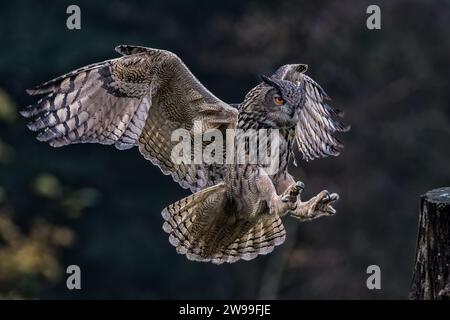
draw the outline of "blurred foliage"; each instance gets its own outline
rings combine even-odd
[[[2,243],[0,247],[0,298],[12,298],[33,297],[41,292],[42,288],[46,286],[48,282],[53,283],[60,279],[62,271],[60,261],[59,263],[60,248],[70,246],[73,241],[73,232],[67,228],[54,226],[45,221],[39,220],[33,223],[28,234],[23,234],[7,212],[0,211],[0,232]]]
[[[16,120],[16,107],[13,103],[10,98],[4,90],[0,89],[0,120],[7,123],[11,123]]]
[[[0,121],[3,123],[10,124],[16,120],[16,107],[13,103],[10,98],[4,90],[0,89]],[[13,151],[12,147],[2,140],[0,136],[0,162],[5,164],[13,160]]]
[[[368,1],[240,1],[236,0],[198,1],[76,1],[82,12],[82,30],[70,31],[65,28],[66,7],[74,1],[32,1],[17,0],[0,3],[0,36],[4,45],[0,59],[0,144],[0,269],[0,292],[3,297],[92,298],[254,298],[268,296],[282,298],[407,298],[414,255],[419,196],[429,189],[450,184],[450,94],[448,87],[450,44],[450,5],[447,0],[377,1],[382,11],[382,31],[369,31],[365,26]],[[269,74],[279,65],[287,63],[308,63],[310,75],[321,84],[333,99],[333,104],[346,112],[346,121],[352,125],[352,131],[341,138],[347,147],[340,157],[303,163],[293,173],[306,184],[305,198],[325,188],[341,194],[336,217],[300,224],[285,218],[288,231],[287,243],[265,257],[233,265],[217,266],[189,262],[173,250],[161,228],[160,212],[164,206],[188,194],[133,150],[120,152],[111,147],[96,145],[79,145],[55,149],[36,141],[11,100],[24,107],[35,99],[26,96],[25,89],[80,66],[117,56],[112,49],[121,42],[163,48],[176,52],[207,87],[226,102],[240,102],[247,91],[258,82],[258,74]],[[81,293],[65,289],[64,267],[70,264],[80,264],[83,276]],[[370,264],[379,264],[382,271],[382,291],[367,291],[365,269]]]
[[[56,176],[46,173],[41,173],[33,177],[29,187],[19,201],[31,201],[39,199],[45,202],[51,201],[51,207],[55,206],[55,215],[60,216],[52,220],[51,210],[45,210],[45,214],[41,213],[42,208],[28,208],[25,221],[20,217],[15,208],[18,203],[9,198],[7,193],[7,181],[2,180],[0,188],[0,299],[12,299],[33,298],[40,295],[45,289],[62,280],[65,269],[61,262],[62,250],[73,245],[75,238],[74,231],[70,228],[49,220],[61,221],[61,214],[65,215],[67,220],[80,217],[84,208],[94,205],[99,197],[99,193],[93,188],[72,189],[62,185]],[[0,124],[7,127],[13,126],[17,118],[17,113],[15,105],[5,91],[0,89]],[[15,153],[12,147],[0,139],[0,163],[5,166],[1,170],[6,170],[13,159],[11,155]]]

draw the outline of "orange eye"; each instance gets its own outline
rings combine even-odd
[[[285,100],[278,96],[275,96],[274,99],[274,103],[278,106],[284,105],[285,104]]]

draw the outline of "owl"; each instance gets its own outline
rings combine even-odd
[[[336,212],[332,205],[339,198],[337,194],[324,190],[307,201],[300,200],[305,185],[288,174],[288,164],[293,159],[295,163],[294,146],[297,145],[303,159],[307,161],[322,157],[339,155],[344,145],[335,137],[335,133],[350,130],[340,119],[342,112],[327,105],[328,96],[318,84],[305,74],[307,66],[303,64],[283,65],[270,77],[262,76],[261,83],[247,93],[243,102],[237,105],[227,104],[215,96],[199,82],[178,56],[169,51],[135,46],[122,45],[116,48],[121,57],[86,66],[54,79],[27,91],[30,95],[42,95],[41,99],[21,111],[22,116],[32,119],[27,128],[38,132],[37,139],[55,147],[78,143],[91,143],[112,144],[120,150],[136,147],[143,156],[159,167],[164,174],[169,175],[182,187],[192,190],[191,195],[166,207],[162,212],[164,221],[163,230],[169,234],[169,242],[190,260],[220,263],[251,259],[270,252],[285,240],[285,232],[281,218],[288,214],[302,221],[332,215]],[[273,134],[269,144],[276,145],[277,171],[269,172],[266,164],[259,162],[214,162],[176,161],[173,156],[173,150],[177,142],[173,140],[172,133],[180,128],[193,135],[213,130],[227,136],[227,131],[234,130],[235,134],[231,139],[239,139],[250,131],[267,130]],[[241,150],[245,159],[250,157],[251,149],[247,142]],[[228,150],[223,150],[222,159],[226,159]]]

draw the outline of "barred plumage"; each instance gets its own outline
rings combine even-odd
[[[258,255],[270,253],[274,247],[283,243],[285,239],[285,232],[280,217],[265,217],[254,221],[236,218],[236,209],[231,206],[226,197],[226,187],[225,183],[220,183],[185,198],[171,205],[163,210],[162,214],[165,221],[163,228],[169,235],[170,243],[176,247],[178,253],[185,254],[190,260],[201,261],[210,261],[217,264],[225,262],[231,263],[240,259],[249,260],[254,258]]]
[[[296,142],[305,160],[339,154],[343,146],[333,134],[350,129],[340,122],[341,113],[327,105],[328,97],[323,89],[303,72],[308,68],[304,65],[284,65],[269,78],[263,77],[263,82],[248,92],[243,102],[236,107],[225,103],[216,97],[203,86],[176,55],[168,51],[135,46],[122,45],[116,48],[121,57],[89,65],[70,72],[27,91],[30,95],[44,95],[41,99],[21,112],[24,117],[31,118],[29,129],[38,132],[37,139],[55,147],[78,143],[91,143],[112,144],[121,151],[137,146],[140,153],[185,188],[189,188],[195,193],[163,209],[164,227],[177,251],[192,260],[220,263],[254,259],[258,254],[267,254],[284,241],[285,231],[280,218],[289,212],[301,221],[335,213],[331,205],[339,196],[323,191],[305,203],[298,196],[303,187],[303,183],[295,183],[287,169],[293,154],[293,146]],[[193,134],[200,122],[202,132],[211,129],[219,129],[223,134],[228,128],[251,129],[280,129],[276,143],[280,149],[280,171],[268,176],[262,164],[239,164],[173,163],[171,153],[176,143],[171,140],[173,130],[182,128]],[[274,106],[274,97],[278,97],[284,104]]]
[[[192,123],[196,120],[201,121],[205,129],[217,128],[224,131],[228,127],[234,127],[237,115],[237,111],[211,94],[192,74],[178,57],[170,52],[162,50],[129,46],[119,46],[116,50],[126,56],[90,65],[54,79],[28,91],[31,95],[46,94],[36,103],[23,110],[20,114],[33,120],[27,126],[34,131],[38,131],[37,140],[49,143],[53,148],[76,143],[90,143],[113,144],[121,150],[137,146],[144,157],[160,167],[165,174],[169,174],[184,187],[196,191],[215,182],[209,181],[209,166],[174,164],[169,157],[174,144],[171,140],[171,132],[178,127],[192,130]],[[207,110],[207,117],[202,115]]]
[[[342,112],[329,106],[325,101],[330,99],[323,89],[314,81],[310,78],[304,75],[304,79],[306,86],[306,103],[300,115],[300,120],[296,127],[297,136],[296,138],[299,149],[301,152],[304,160],[308,161],[317,158],[329,156],[338,156],[343,148],[343,144],[333,135],[337,132],[346,132],[351,128],[342,123],[339,119],[343,114]]]

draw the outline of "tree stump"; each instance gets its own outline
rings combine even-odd
[[[450,197],[450,187],[431,190],[421,197],[421,207],[419,219],[417,247],[416,252],[416,258],[410,295],[409,299],[444,300],[450,300]]]

